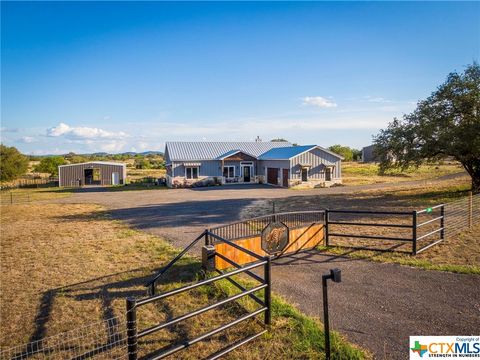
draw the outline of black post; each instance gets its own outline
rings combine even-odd
[[[265,325],[271,325],[271,257],[267,255],[266,259],[267,263],[264,266],[264,275],[267,286],[264,290],[264,295],[265,305],[267,309],[265,313]]]
[[[153,296],[155,295],[155,282],[154,280],[151,284],[150,291],[150,295]]]
[[[328,297],[327,280],[330,279],[335,282],[341,282],[341,269],[331,269],[329,274],[322,275],[323,304],[324,318],[323,320],[324,324],[325,349],[326,360],[330,360],[331,356],[330,341],[329,320],[328,301]]]
[[[442,205],[441,208],[441,220],[440,225],[442,229],[440,233],[440,236],[443,241],[445,238],[445,205]]]
[[[328,246],[329,246],[329,210],[327,209],[325,209],[325,245]]]
[[[209,243],[209,238],[208,233],[209,235],[209,229],[205,229],[205,243],[206,247],[207,245],[211,245]]]
[[[417,212],[416,210],[412,212],[412,255],[416,255],[417,251]]]
[[[127,338],[127,342],[128,360],[137,360],[137,335],[136,312],[136,300],[131,298],[127,298],[126,303]]]

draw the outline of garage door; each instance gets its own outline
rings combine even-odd
[[[279,169],[277,168],[267,168],[267,181],[269,184],[278,185],[278,181]]]

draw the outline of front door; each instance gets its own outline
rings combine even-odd
[[[308,181],[308,168],[303,167],[301,170],[301,178],[302,182],[304,182]]]
[[[249,166],[244,166],[243,169],[243,181],[246,182],[250,182],[251,180],[251,167]]]
[[[284,187],[288,187],[289,173],[289,169],[283,169],[283,185]]]
[[[326,181],[331,181],[332,175],[332,169],[331,167],[327,167],[326,169],[325,178]]]

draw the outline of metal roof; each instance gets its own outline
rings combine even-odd
[[[242,153],[256,158],[258,157],[245,151],[239,150],[232,150],[224,154],[219,157],[216,158],[216,160],[222,160],[227,158],[238,153]]]
[[[59,167],[72,166],[78,165],[93,164],[110,165],[121,166],[125,167],[127,165],[124,163],[116,162],[98,161],[89,161],[91,162],[75,163],[63,165],[59,165]]]
[[[339,158],[343,160],[343,157],[335,153],[321,147],[317,145],[304,145],[302,146],[295,146],[284,148],[275,148],[270,150],[259,157],[259,160],[281,160],[290,159],[301,154],[311,150],[317,148],[327,153]]]
[[[258,158],[261,155],[275,148],[287,148],[293,146],[288,142],[166,142],[166,153],[167,149],[170,161],[206,160],[214,160],[223,156],[230,152],[241,151]]]

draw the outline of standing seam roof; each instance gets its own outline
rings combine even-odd
[[[274,148],[281,148],[292,147],[292,144],[288,142],[167,142],[166,147],[171,161],[207,160],[214,160],[234,150],[239,150],[257,157]]]

